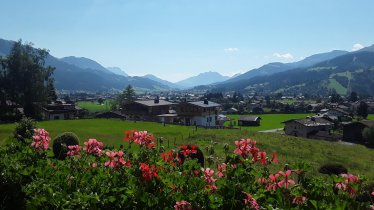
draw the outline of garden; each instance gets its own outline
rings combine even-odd
[[[223,158],[218,163],[209,158],[214,148],[205,148],[192,140],[171,148],[167,143],[150,132],[132,129],[121,132],[121,144],[117,146],[106,145],[99,139],[93,138],[80,140],[78,136],[71,132],[60,133],[52,140],[49,131],[38,127],[32,120],[23,120],[15,126],[14,136],[7,141],[1,149],[0,170],[0,209],[7,209],[210,209],[374,209],[374,184],[363,175],[355,174],[339,166],[327,168],[327,175],[310,174],[311,166],[306,162],[283,162],[283,154],[273,151],[263,150],[261,141],[249,136],[244,136],[223,145]]]

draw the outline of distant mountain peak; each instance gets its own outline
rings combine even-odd
[[[212,71],[207,71],[209,72],[204,72],[200,73],[196,76],[191,77],[180,81],[175,84],[188,88],[191,88],[195,86],[206,85],[207,85],[215,83],[222,82],[230,78],[231,77],[221,75],[220,73]]]
[[[118,67],[107,67],[105,68],[115,74],[127,77],[129,76],[127,73],[120,68]]]

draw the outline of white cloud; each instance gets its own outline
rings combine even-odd
[[[229,52],[235,52],[239,51],[239,48],[227,48],[225,49],[224,50],[224,51]]]
[[[277,53],[277,52],[272,55],[278,58],[287,59],[285,60],[290,60],[294,59],[294,56],[292,54],[288,53],[283,53],[285,54]]]
[[[364,46],[358,43],[354,44],[352,47],[352,51],[356,51],[361,49],[365,47]]]

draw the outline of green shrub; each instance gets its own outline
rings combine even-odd
[[[26,139],[31,139],[34,133],[34,129],[36,128],[36,123],[33,119],[25,117],[24,116],[17,124],[16,122],[16,127],[14,133],[14,138],[19,139],[17,140],[23,141]]]
[[[370,126],[372,127],[368,127],[364,129],[362,134],[365,141],[370,145],[374,146],[374,126]]]
[[[319,168],[319,172],[323,174],[333,175],[337,175],[347,173],[348,171],[344,166],[339,164],[333,163],[328,163],[323,165]]]
[[[68,150],[68,146],[73,145],[79,145],[79,138],[74,133],[70,132],[66,132],[59,135],[54,139],[53,144],[53,150],[55,157],[56,158],[62,160],[66,158]]]

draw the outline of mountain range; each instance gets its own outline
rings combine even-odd
[[[295,94],[301,93],[316,94],[326,94],[332,90],[342,94],[346,94],[351,91],[355,91],[363,94],[374,95],[374,45],[352,52],[337,50],[325,53],[321,53],[310,56],[300,61],[291,63],[270,63],[260,67],[232,77],[223,76],[216,72],[209,71],[183,80],[175,83],[170,82],[149,74],[140,77],[136,76],[131,77],[118,67],[105,67],[93,60],[89,58],[69,56],[58,59],[49,54],[46,60],[46,64],[55,67],[54,75],[55,83],[55,87],[59,90],[82,91],[97,91],[120,90],[130,84],[137,89],[146,91],[157,90],[186,89],[195,87],[199,89],[204,89],[212,91],[223,91],[260,92],[268,94],[274,93]],[[5,56],[9,53],[14,42],[6,40],[0,39],[0,56]]]
[[[236,80],[229,80],[223,83],[218,84],[206,87],[204,88],[216,91],[236,91],[269,94],[275,93],[292,94],[306,93],[310,95],[327,95],[330,91],[335,91],[341,95],[345,95],[352,91],[367,95],[374,95],[374,45],[354,52],[335,51],[325,54],[321,54],[314,56],[316,63],[312,65],[309,64],[305,66],[299,64],[305,60],[299,62],[298,67],[289,69],[285,68],[280,72],[266,75],[252,77]],[[277,69],[277,67],[271,66],[272,70]],[[318,59],[322,56],[323,59]],[[264,66],[258,69],[265,68]],[[285,66],[281,64],[280,66]]]

